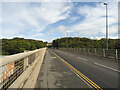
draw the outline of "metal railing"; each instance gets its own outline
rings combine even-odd
[[[119,49],[111,49],[105,50],[107,49],[93,48],[59,48],[59,49],[72,52],[77,53],[85,54],[97,56],[100,56],[109,58],[120,59],[120,55],[118,54],[120,54],[118,50]]]
[[[0,89],[3,89],[1,90],[5,89],[9,88],[9,87],[24,71],[38,58],[41,53],[40,54],[41,49],[37,49],[37,50],[27,52],[18,54],[12,55],[11,56],[0,59]]]

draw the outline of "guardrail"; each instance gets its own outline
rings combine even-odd
[[[26,71],[30,66],[34,64],[35,67],[35,64],[40,60],[38,60],[41,55],[43,55],[42,52],[43,54],[42,50],[44,49],[44,51],[44,53],[46,48],[44,48],[43,49],[39,49],[32,51],[27,52],[13,55],[0,59],[0,89],[8,89],[15,81],[15,79],[16,81],[21,74],[22,76],[22,73]],[[32,68],[28,70],[34,69]],[[24,74],[23,76],[25,76]],[[19,80],[18,82],[20,82]]]
[[[120,55],[118,54],[120,54],[118,50],[119,49],[110,49],[106,50],[106,49],[92,48],[59,48],[59,49],[68,51],[78,53],[91,55],[98,56],[106,57],[109,58],[120,59]]]

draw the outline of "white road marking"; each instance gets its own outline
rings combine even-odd
[[[120,71],[110,67],[97,63],[93,63],[95,64],[103,67],[106,68],[110,69],[117,72],[120,72]]]
[[[87,61],[86,59],[82,58],[82,60]]]
[[[52,58],[57,58],[55,57],[49,57]]]
[[[80,58],[81,60],[88,61],[86,59],[79,57],[76,58]]]
[[[92,86],[82,78],[79,76],[81,75],[79,75],[73,70],[71,69],[73,68],[71,68],[67,65],[64,63],[65,65],[66,66],[77,76],[81,79],[82,79],[82,81],[86,83],[90,88],[94,88]],[[94,90],[95,89],[93,89],[93,90]]]
[[[86,83],[90,88],[93,88],[91,85],[82,78],[79,76],[81,75],[79,75],[69,67],[67,65],[67,67],[71,69],[71,71],[81,79],[82,79],[82,81]]]

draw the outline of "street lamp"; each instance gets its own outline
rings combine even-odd
[[[106,50],[108,50],[108,21],[107,8],[107,3],[103,3],[106,7]]]

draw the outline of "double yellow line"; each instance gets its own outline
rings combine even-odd
[[[90,85],[94,88],[98,90],[102,90],[102,88],[101,88],[87,77],[75,68],[70,64],[63,59],[51,50],[49,49],[52,53],[65,63],[67,65],[74,71],[82,78]]]

